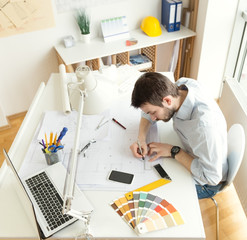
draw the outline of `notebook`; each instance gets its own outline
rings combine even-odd
[[[12,171],[18,182],[20,183],[22,192],[26,195],[31,204],[34,211],[34,216],[37,222],[38,231],[41,238],[47,238],[62,229],[78,220],[78,219],[66,214],[62,214],[63,203],[63,199],[62,195],[66,176],[66,170],[61,162],[51,165],[45,169],[36,173],[29,177],[21,180],[10,158],[5,149],[4,148],[4,153],[7,163]],[[91,204],[76,185],[73,202],[83,213],[88,214],[92,212],[93,208]]]

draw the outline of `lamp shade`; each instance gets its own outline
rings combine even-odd
[[[99,114],[105,110],[110,105],[113,100],[115,96],[114,91],[115,93],[114,86],[108,81],[104,81],[104,77],[100,75],[97,75],[97,79],[95,76],[88,66],[79,66],[76,70],[76,75],[78,80],[81,84],[79,86],[80,89],[85,92],[83,114],[90,115],[95,114]]]
[[[96,83],[96,85],[94,89],[90,91],[86,91],[86,96],[84,100],[84,105],[83,114],[89,115],[94,114],[100,114],[110,106],[114,100],[115,99],[117,90],[114,87],[109,81],[104,81],[104,79],[103,78],[99,76],[99,79],[95,78],[94,79]],[[85,89],[87,89],[87,84],[85,84]]]

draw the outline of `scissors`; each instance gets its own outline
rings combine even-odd
[[[51,144],[48,148],[48,152],[49,151],[53,153],[57,152],[59,149],[63,149],[65,147],[62,145],[56,146],[54,143],[52,146]]]

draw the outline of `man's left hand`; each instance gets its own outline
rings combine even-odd
[[[160,157],[171,157],[171,148],[174,146],[172,145],[164,143],[152,142],[148,144],[149,150],[148,154],[149,156],[154,155],[153,157],[149,159],[150,162],[154,161]]]

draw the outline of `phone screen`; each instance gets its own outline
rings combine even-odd
[[[118,182],[129,184],[131,184],[132,181],[134,176],[133,174],[122,172],[114,170],[112,170],[109,176],[109,180],[115,181]]]

